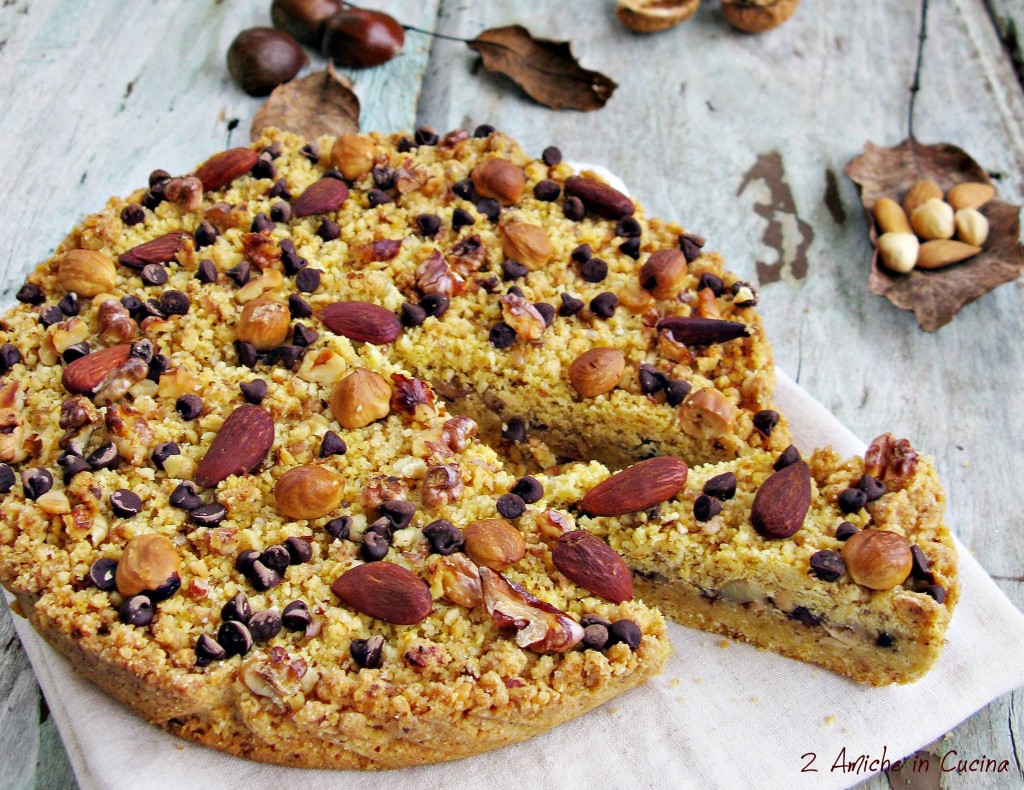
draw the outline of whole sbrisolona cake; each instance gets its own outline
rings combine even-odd
[[[884,441],[867,460],[841,463],[827,449],[802,462],[772,401],[773,367],[750,286],[726,271],[699,237],[643,214],[632,200],[592,174],[575,174],[553,147],[534,161],[500,132],[483,127],[474,134],[354,135],[311,142],[269,129],[254,146],[217,153],[185,177],[154,171],[148,186],[88,217],[27,280],[0,326],[0,576],[21,614],[83,674],[151,721],[186,738],[254,759],[302,766],[388,768],[459,758],[529,737],[589,710],[657,673],[671,651],[661,613],[634,596],[634,584],[680,622],[724,632],[875,684],[910,680],[935,661],[956,595],[955,555],[942,520],[942,496],[932,467],[904,442]]]

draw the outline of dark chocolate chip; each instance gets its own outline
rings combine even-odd
[[[416,507],[412,502],[396,499],[381,504],[378,508],[380,515],[387,518],[393,525],[395,529],[402,529],[409,526],[416,511]]]
[[[202,249],[214,243],[220,234],[216,227],[206,220],[197,226],[193,234],[196,249]]]
[[[309,347],[318,337],[318,332],[311,327],[300,323],[296,323],[293,330],[293,345],[301,347]]]
[[[197,492],[195,485],[188,480],[177,485],[169,497],[169,504],[173,507],[187,511],[193,511],[203,505],[203,503]]]
[[[6,494],[12,489],[16,481],[16,477],[12,468],[7,463],[0,463],[0,493]]]
[[[22,355],[19,349],[11,343],[4,343],[0,348],[0,373],[5,373],[11,370],[14,366],[22,361]],[[88,353],[89,348],[88,343],[80,343],[74,345],[80,347],[84,345],[85,349],[84,353],[78,356],[83,356]],[[73,359],[79,357],[75,356]]]
[[[560,298],[562,303],[558,310],[559,315],[563,317],[569,317],[574,315],[580,311],[584,305],[583,301],[566,293],[561,293]]]
[[[285,606],[281,616],[281,620],[283,627],[290,631],[304,631],[312,622],[312,618],[304,601],[298,600],[291,602]]]
[[[391,189],[394,185],[396,173],[395,169],[389,165],[377,165],[371,170],[371,175],[374,185],[380,190],[384,190]]]
[[[923,589],[923,592],[930,596],[939,604],[943,604],[947,594],[945,588],[937,584],[930,584]]]
[[[471,226],[475,224],[475,218],[469,212],[462,208],[457,208],[453,210],[451,223],[453,230],[457,232],[463,227]]]
[[[242,592],[238,592],[235,596],[224,605],[221,610],[221,616],[223,621],[235,621],[244,623],[248,622],[252,614],[250,603],[246,595]]]
[[[260,552],[253,549],[249,549],[241,552],[237,555],[235,563],[235,569],[247,576],[251,576],[255,563],[259,560]]]
[[[350,653],[358,667],[371,669],[379,668],[383,662],[383,652],[384,640],[382,636],[375,635],[365,639],[359,639],[353,640],[350,646]]]
[[[144,595],[135,595],[125,600],[118,609],[119,621],[127,625],[144,626],[152,622],[155,612],[154,603]]]
[[[299,153],[302,157],[315,164],[318,163],[320,156],[320,151],[319,147],[316,143],[312,142],[301,147]]]
[[[281,142],[275,142],[265,148],[260,152],[262,156],[268,157],[271,159],[277,159],[281,154]]]
[[[87,461],[83,458],[75,456],[70,456],[62,463],[63,469],[63,480],[65,485],[71,482],[74,476],[82,472],[92,470]]]
[[[270,589],[281,582],[281,575],[272,569],[267,567],[263,562],[258,559],[253,562],[247,575],[256,590],[262,592]]]
[[[424,296],[420,303],[420,307],[424,310],[427,316],[440,318],[446,313],[450,306],[450,298],[443,294],[434,293]]]
[[[41,309],[39,315],[39,322],[45,327],[49,327],[65,319],[63,311],[57,305],[48,305]]]
[[[563,212],[566,218],[572,221],[580,221],[585,217],[586,211],[582,201],[579,197],[571,196],[565,199],[563,207]]]
[[[32,305],[36,305],[40,304],[44,301],[45,297],[40,287],[33,283],[26,282],[21,287],[16,294],[16,300],[20,302]]]
[[[259,353],[254,344],[250,342],[235,340],[234,345],[237,357],[238,364],[250,368],[254,368],[259,360]]]
[[[265,213],[261,212],[256,214],[250,227],[250,232],[255,233],[259,233],[271,230],[274,228],[274,223],[269,219]]]
[[[540,500],[544,494],[544,487],[536,478],[531,475],[527,475],[518,479],[511,489],[511,493],[517,495],[527,504],[533,504]]]
[[[788,618],[795,620],[808,627],[815,627],[821,624],[824,618],[811,612],[807,607],[801,606],[797,606],[787,614]]]
[[[836,540],[843,542],[859,532],[858,527],[847,521],[842,521],[837,527],[835,533]]]
[[[277,201],[271,206],[270,215],[270,219],[275,222],[286,223],[291,219],[291,207],[289,203],[282,201]]]
[[[340,226],[338,223],[328,219],[324,219],[321,223],[316,232],[319,237],[325,242],[334,241],[340,237]]]
[[[293,536],[286,539],[284,545],[289,555],[291,564],[294,565],[304,564],[310,561],[313,555],[313,550],[310,542],[300,537]]]
[[[208,635],[204,634],[199,637],[196,643],[195,650],[196,659],[195,660],[196,666],[203,667],[213,662],[227,658],[227,651]]]
[[[93,586],[102,591],[112,591],[116,588],[115,573],[116,575],[117,562],[109,558],[99,558],[91,566],[88,575],[89,580]]]
[[[420,146],[434,146],[438,144],[440,137],[437,129],[431,126],[420,126],[415,132],[415,142]]]
[[[313,312],[312,307],[301,297],[296,294],[291,294],[288,298],[288,306],[291,317],[296,318],[307,318],[311,316]]]
[[[140,320],[148,317],[166,318],[167,314],[163,310],[160,303],[157,299],[147,299],[142,303],[138,317]]]
[[[614,230],[616,236],[626,238],[635,238],[642,236],[642,228],[639,222],[633,217],[624,217],[616,223]]]
[[[204,259],[199,263],[196,276],[197,280],[204,284],[211,284],[216,282],[218,278],[218,271],[212,260],[208,259]]]
[[[572,260],[577,263],[584,263],[592,258],[593,256],[591,245],[587,243],[582,243],[573,249],[571,256]]]
[[[580,266],[580,275],[586,282],[593,283],[597,283],[602,281],[608,276],[608,266],[606,262],[598,258],[590,258]]]
[[[793,445],[789,445],[780,455],[773,465],[774,471],[779,471],[801,460],[801,456],[798,449]]]
[[[189,520],[198,526],[213,527],[220,523],[227,515],[225,507],[219,503],[214,502],[209,504],[205,504],[193,509],[189,513]]]
[[[519,518],[525,512],[526,504],[520,495],[509,493],[499,497],[496,503],[496,508],[499,514],[505,518],[514,520]]]
[[[120,301],[122,305],[126,308],[133,317],[137,317],[143,307],[143,302],[137,297],[133,295],[125,295]]]
[[[614,314],[618,304],[618,298],[614,293],[608,292],[603,292],[590,301],[590,308],[594,315],[605,320],[611,318]]]
[[[152,459],[156,467],[162,471],[164,468],[164,463],[169,457],[180,454],[180,449],[176,443],[172,442],[165,442],[157,445],[152,454]]]
[[[178,412],[184,421],[191,421],[197,419],[202,412],[203,406],[203,400],[194,394],[186,394],[179,397],[176,402],[175,407]]]
[[[244,260],[235,266],[227,270],[226,274],[228,278],[235,282],[239,286],[246,284],[250,278],[251,268],[251,264]]]
[[[171,363],[170,358],[163,354],[154,354],[149,362],[147,379],[158,383],[161,375],[169,370]]]
[[[838,498],[838,504],[841,510],[844,514],[855,513],[864,508],[867,503],[867,494],[858,488],[848,488],[841,493]]]
[[[78,295],[71,291],[63,296],[58,303],[58,307],[64,315],[68,317],[77,316],[80,311],[80,303]]]
[[[477,201],[476,206],[477,212],[490,221],[494,222],[498,220],[501,210],[501,205],[497,199],[491,198],[485,198]]]
[[[267,197],[271,199],[280,198],[284,203],[288,210],[288,219],[291,215],[291,206],[286,202],[292,200],[292,195],[288,188],[286,180],[283,177],[275,181],[273,185],[267,193]],[[272,213],[270,217],[276,221],[288,222],[287,219],[280,220]]]
[[[525,299],[525,294],[519,286],[514,285],[507,289],[506,294],[511,295],[517,296]]]
[[[360,555],[363,560],[367,562],[374,562],[382,560],[388,553],[390,549],[390,545],[386,537],[378,532],[372,531],[365,531],[360,548]]]
[[[694,502],[693,513],[695,520],[702,522],[706,522],[720,513],[722,509],[722,504],[718,499],[702,493]]]
[[[240,384],[240,390],[246,402],[252,404],[257,405],[263,401],[267,393],[267,384],[265,380],[257,378]]]
[[[433,237],[439,232],[441,225],[441,218],[434,214],[425,213],[419,215],[414,219],[420,234],[426,237]]]
[[[506,349],[510,347],[514,344],[516,337],[515,331],[511,326],[504,322],[498,322],[489,330],[489,341],[496,349]]]
[[[934,583],[934,576],[931,570],[931,565],[930,561],[921,548],[915,544],[911,544],[912,565],[911,576],[917,579],[923,580],[930,583]]]
[[[282,629],[282,617],[276,610],[270,609],[257,612],[253,614],[247,624],[248,629],[254,641],[258,643],[267,642],[279,634]]]
[[[307,293],[313,293],[320,287],[321,281],[321,271],[312,267],[307,267],[301,269],[295,277],[296,286],[300,292]]]
[[[679,246],[688,264],[700,257],[702,244],[698,245],[696,242],[696,237],[686,234],[679,236]]]
[[[846,569],[844,560],[837,552],[829,550],[821,550],[814,553],[809,560],[810,572],[824,581],[833,582],[838,580],[844,573]]]
[[[527,437],[526,425],[523,420],[516,418],[511,418],[503,425],[501,433],[503,439],[515,443],[521,443],[526,441]]]
[[[553,202],[558,199],[561,193],[561,189],[556,181],[549,179],[545,179],[538,182],[535,186],[533,191],[536,199],[545,202]]]
[[[280,258],[284,271],[287,276],[294,276],[308,266],[308,261],[293,250],[283,250]]]
[[[425,320],[427,316],[426,311],[420,306],[411,302],[406,302],[401,306],[400,315],[400,319],[403,326],[410,327],[420,326]]]
[[[388,204],[393,202],[393,199],[385,192],[379,189],[370,189],[367,193],[367,198],[370,209],[383,205]]]
[[[510,259],[504,261],[501,265],[502,274],[505,280],[515,280],[526,276],[530,272],[527,267],[516,261]]]
[[[116,446],[111,441],[101,446],[87,457],[86,460],[94,471],[102,469],[113,469],[117,467],[120,459],[119,458]]]
[[[607,646],[609,639],[609,634],[608,627],[600,623],[593,623],[584,627],[584,636],[582,642],[584,648],[601,651]]]
[[[638,376],[640,389],[643,394],[652,395],[660,391],[666,387],[668,380],[666,375],[651,365],[643,362],[640,367]]]
[[[543,318],[545,323],[545,327],[549,327],[553,322],[556,314],[554,307],[544,302],[534,303],[534,307]]]
[[[122,211],[120,216],[122,221],[126,226],[131,227],[144,221],[145,217],[145,211],[139,204],[128,204]]]
[[[611,621],[599,615],[589,613],[587,614],[583,614],[580,619],[580,624],[585,628],[591,625],[598,624],[603,625],[606,629],[611,627]]]
[[[872,476],[867,474],[863,474],[857,484],[857,488],[864,492],[867,497],[867,502],[872,502],[878,499],[886,493],[887,489],[885,483]]]
[[[475,201],[476,196],[475,187],[471,179],[467,178],[459,181],[453,185],[452,190],[456,196],[469,201]]]
[[[250,171],[253,177],[257,179],[275,179],[277,174],[276,168],[272,160],[268,157],[261,156]]]
[[[291,558],[290,554],[284,545],[278,544],[269,547],[261,553],[259,560],[264,566],[277,573],[283,575],[291,562]]]
[[[328,430],[323,436],[318,453],[318,457],[323,458],[339,455],[344,455],[347,450],[347,445],[336,432]]]
[[[770,436],[773,430],[778,424],[781,417],[777,411],[768,409],[756,412],[753,417],[753,424],[756,429],[765,436]]]
[[[190,309],[190,299],[185,293],[175,290],[167,290],[162,293],[160,299],[160,308],[167,316],[178,315],[186,315]]]
[[[400,153],[405,153],[410,151],[417,146],[415,142],[412,138],[403,135],[396,144],[396,150]]]
[[[710,289],[716,298],[722,295],[724,288],[724,284],[721,278],[709,272],[701,273],[697,288],[699,292],[706,288]]]
[[[447,519],[439,519],[429,524],[423,528],[423,533],[430,545],[433,552],[443,556],[450,555],[460,550],[464,544],[464,537],[462,532]]]
[[[541,155],[542,161],[549,166],[553,166],[559,164],[562,160],[562,153],[558,147],[554,146],[548,146],[543,151]]]
[[[627,619],[622,619],[614,622],[608,630],[610,644],[623,643],[627,645],[631,651],[635,651],[639,647],[642,637],[641,631],[635,622]]]
[[[142,508],[142,501],[140,496],[131,490],[122,488],[118,489],[111,493],[108,500],[112,510],[119,518],[129,518],[138,514]]]
[[[325,524],[325,528],[329,535],[338,540],[346,540],[349,538],[352,521],[351,517],[347,516],[340,516],[329,521]]]
[[[164,192],[162,186],[161,186],[145,191],[143,198],[143,205],[150,210],[155,210],[160,204],[164,202],[165,198]]]
[[[722,501],[726,501],[732,499],[735,494],[737,486],[737,479],[735,474],[731,472],[727,472],[711,478],[705,483],[702,490],[704,494]]]
[[[885,632],[880,632],[876,638],[875,642],[876,646],[883,648],[890,648],[895,644],[892,636]]]
[[[473,136],[475,138],[485,138],[494,133],[496,129],[493,125],[487,124],[480,124],[474,129]]]
[[[139,359],[147,363],[153,358],[153,347],[151,342],[147,339],[143,339],[132,344],[130,348],[130,357],[134,359]]]
[[[635,260],[639,259],[641,251],[641,238],[629,238],[620,244],[618,248],[621,253]]]
[[[245,624],[236,620],[230,620],[222,623],[218,630],[217,641],[229,656],[239,655],[244,656],[251,650],[253,643],[252,635]]]

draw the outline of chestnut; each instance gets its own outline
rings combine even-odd
[[[325,26],[321,52],[343,67],[362,68],[376,66],[387,62],[402,50],[404,43],[404,29],[394,18],[382,12],[353,8],[341,12],[328,19]]]
[[[227,55],[227,65],[232,77],[250,96],[266,96],[279,85],[292,79],[309,60],[297,41],[290,35],[278,30],[260,27],[247,29],[238,34],[230,46]]]
[[[274,27],[285,32],[304,44],[319,48],[322,41],[326,19],[342,11],[342,3],[338,0],[273,0],[271,8],[271,17]]]

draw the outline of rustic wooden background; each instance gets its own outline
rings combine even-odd
[[[604,164],[627,180],[653,214],[679,220],[724,253],[733,270],[762,284],[762,308],[780,365],[864,439],[892,429],[936,456],[950,500],[949,523],[1010,598],[1024,608],[1024,519],[1017,497],[1024,470],[1020,449],[1024,417],[1024,283],[1010,283],[965,308],[952,324],[933,334],[921,333],[912,317],[865,291],[870,248],[857,194],[841,169],[868,141],[889,146],[905,138],[924,10],[928,13],[913,126],[918,140],[961,145],[991,173],[1003,197],[1021,204],[1024,190],[1024,98],[1018,31],[1024,32],[1023,0],[863,0],[857,3],[806,2],[786,26],[756,38],[729,29],[712,0],[681,28],[653,36],[635,36],[616,23],[612,0],[469,2],[465,0],[366,0],[416,27],[466,39],[488,27],[522,22],[539,36],[570,41],[581,62],[614,78],[620,86],[607,107],[595,113],[553,112],[530,102],[504,79],[485,72],[464,44],[409,32],[404,55],[376,70],[351,74],[363,103],[363,128],[397,130],[428,123],[443,130],[491,121],[516,137],[534,154],[556,143],[570,159]],[[223,56],[237,31],[268,22],[269,1],[2,0],[0,7],[0,285],[8,299],[29,269],[45,257],[87,210],[143,184],[154,167],[181,173],[231,141],[244,141],[258,101],[237,90],[226,73]],[[4,608],[0,617],[0,788],[64,788],[76,786],[64,750]],[[1024,784],[1024,694],[1020,691],[995,701],[929,748],[1008,760],[1017,770],[986,781],[986,787],[1016,788]],[[942,788],[979,787],[978,776],[946,774]],[[862,784],[871,790],[903,784],[882,776]],[[315,55],[310,70],[324,67]]]

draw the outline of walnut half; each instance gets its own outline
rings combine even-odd
[[[512,628],[517,631],[515,640],[518,645],[537,653],[566,652],[583,640],[584,631],[581,625],[556,608],[538,599],[519,585],[504,578],[502,574],[485,567],[479,568],[484,603],[495,624],[500,628]]]

